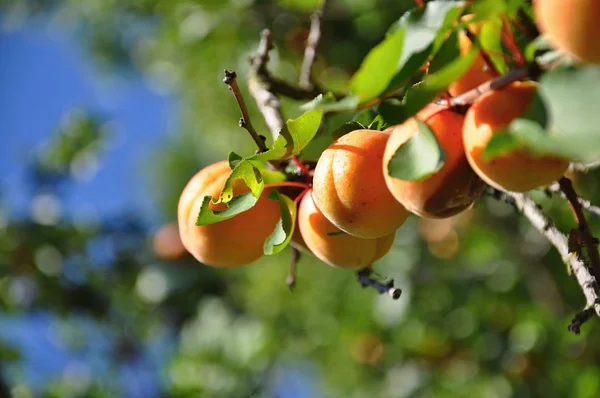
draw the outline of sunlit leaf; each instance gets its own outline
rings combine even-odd
[[[389,175],[392,177],[409,181],[421,180],[440,170],[444,164],[445,158],[445,152],[438,142],[430,128],[422,121],[415,119],[417,123],[418,129],[409,140],[400,146],[387,165]]]

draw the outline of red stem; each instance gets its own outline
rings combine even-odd
[[[503,17],[503,27],[502,38],[503,42],[509,50],[513,55],[518,66],[523,67],[526,63],[525,58],[521,50],[518,46],[515,38],[510,27],[510,24],[507,16],[505,14]]]
[[[297,205],[300,201],[310,190],[310,188],[307,188],[298,195],[294,200],[294,204]]]
[[[303,163],[294,155],[293,155],[291,159],[294,162],[304,175],[308,176],[309,175],[309,171]]]

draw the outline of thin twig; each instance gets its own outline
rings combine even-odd
[[[271,90],[272,82],[266,68],[266,65],[269,59],[268,54],[272,48],[271,33],[269,30],[263,30],[256,54],[252,57],[251,62],[252,66],[249,73],[249,90],[256,102],[274,139],[277,137],[284,126],[284,118],[282,114],[280,102],[276,94]]]
[[[295,248],[292,248],[292,256],[289,267],[288,275],[286,279],[286,284],[291,291],[295,288],[296,280],[297,268],[297,264],[301,257],[301,251]]]
[[[321,21],[327,4],[327,0],[322,0],[321,9],[312,14],[311,19],[311,24],[309,33],[306,44],[303,61],[300,70],[299,83],[300,87],[307,89],[312,89],[314,86],[312,76],[312,72],[316,57],[316,52],[321,36]]]
[[[571,206],[580,230],[583,241],[583,244],[586,248],[587,255],[589,258],[593,274],[597,279],[600,275],[600,255],[596,244],[584,215],[579,201],[579,197],[573,187],[571,180],[563,176],[558,182],[562,192],[564,193]]]
[[[592,215],[596,217],[600,217],[600,207],[597,206],[591,203],[590,201],[578,196],[578,201],[582,208],[587,211]],[[559,184],[557,183],[547,187],[547,191],[551,193],[557,193],[561,195],[566,200],[566,195],[562,191]]]
[[[491,193],[494,198],[504,201],[512,206],[521,214],[526,217],[533,227],[546,237],[559,253],[563,261],[571,270],[579,284],[586,299],[586,309],[588,308],[600,317],[600,289],[594,276],[581,257],[569,252],[568,239],[544,213],[538,206],[529,196],[520,193],[504,192],[490,188]],[[576,329],[577,331],[580,325],[570,326],[568,330]]]
[[[495,79],[488,81],[473,89],[451,99],[450,106],[457,107],[469,106],[478,98],[489,91],[501,89],[517,81],[525,79],[531,75],[531,70],[528,68],[518,68],[512,70],[501,76]]]
[[[226,84],[234,96],[240,109],[242,116],[239,121],[239,126],[245,129],[251,136],[258,148],[259,152],[263,152],[267,150],[264,136],[259,135],[252,125],[248,109],[245,102],[236,80],[237,74],[233,71],[225,70],[223,82]]]
[[[387,282],[380,281],[374,277],[374,273],[370,267],[366,267],[357,272],[357,279],[361,285],[361,286],[374,288],[376,290],[381,294],[387,294],[395,300],[399,299],[402,293],[401,289],[394,287],[394,280],[392,279]]]

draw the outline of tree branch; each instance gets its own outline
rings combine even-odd
[[[588,225],[579,202],[579,198],[573,187],[571,180],[563,176],[558,182],[561,190],[565,195],[570,204],[579,227],[584,246],[586,247],[586,252],[589,259],[591,268],[595,277],[598,278],[600,274],[600,255],[596,244]]]
[[[381,294],[387,294],[395,300],[399,299],[402,293],[401,289],[394,287],[394,280],[392,279],[387,282],[384,282],[377,279],[375,274],[370,267],[366,267],[357,272],[357,279],[362,287],[371,287],[378,291]]]
[[[327,4],[327,0],[322,0],[321,9],[315,12],[311,17],[311,25],[305,48],[304,56],[300,72],[299,81],[300,88],[308,89],[314,89],[314,86],[312,78],[312,71],[316,57],[316,52],[321,36],[321,21]]]
[[[600,207],[594,205],[589,201],[578,196],[578,200],[579,204],[583,209],[587,211],[592,215],[596,217],[600,217]],[[567,199],[567,198],[564,192],[562,192],[558,183],[548,186],[547,191],[551,193],[559,193],[562,198]]]
[[[278,136],[283,127],[285,122],[281,110],[280,100],[272,90],[272,83],[266,67],[269,58],[267,53],[272,49],[271,32],[268,30],[263,30],[256,54],[251,59],[251,68],[249,74],[249,90],[256,102],[274,139]]]
[[[247,130],[247,131],[255,142],[258,148],[259,152],[263,152],[267,150],[265,143],[265,137],[257,133],[252,124],[248,110],[245,102],[236,80],[237,74],[233,71],[225,70],[223,82],[228,85],[229,90],[231,91],[235,98],[242,114],[242,116],[239,121],[239,126]]]
[[[526,217],[531,224],[552,243],[561,256],[563,261],[572,271],[579,284],[586,299],[587,305],[583,312],[587,313],[593,312],[600,317],[600,289],[596,279],[584,261],[580,257],[569,251],[568,239],[542,211],[538,206],[529,196],[519,193],[505,192],[490,188],[492,196],[511,205],[521,214]],[[589,319],[581,316],[581,312],[573,320],[568,330],[578,333],[582,323]]]

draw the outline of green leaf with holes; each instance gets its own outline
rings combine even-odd
[[[204,197],[196,222],[196,226],[200,226],[212,224],[227,220],[243,212],[248,210],[254,206],[258,200],[251,192],[234,197],[227,204],[227,208],[221,211],[211,210],[209,206],[213,198],[209,196]]]

